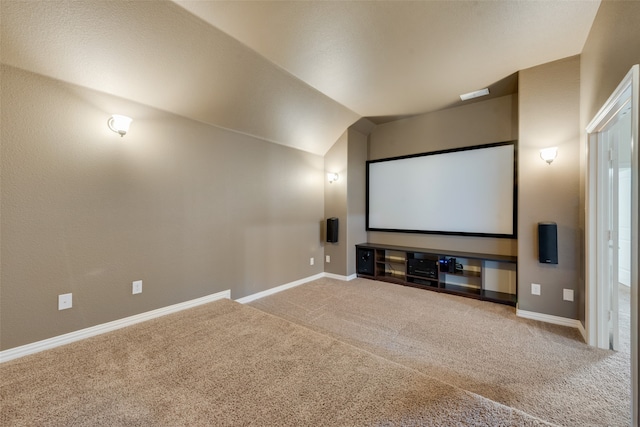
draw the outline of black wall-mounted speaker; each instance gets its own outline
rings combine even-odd
[[[374,249],[369,249],[357,248],[357,257],[356,261],[357,267],[357,274],[361,274],[373,276],[374,274]]]
[[[338,242],[338,218],[333,217],[331,218],[327,218],[326,233],[326,241],[332,243]]]
[[[548,264],[558,264],[557,226],[557,224],[553,222],[539,222],[538,227],[539,261],[538,262]]]

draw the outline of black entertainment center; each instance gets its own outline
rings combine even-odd
[[[511,256],[453,251],[448,251],[377,244],[365,243],[356,245],[356,269],[358,277],[374,279],[409,286],[489,301],[513,306],[517,303],[516,280],[517,257]],[[496,283],[503,280],[506,284]]]
[[[517,239],[517,154],[518,142],[513,140],[366,161],[366,231],[373,232],[411,233],[461,236],[468,238],[484,238]],[[363,243],[356,246],[356,267],[358,276],[515,306],[517,302],[517,257],[511,256],[397,246],[383,244]]]

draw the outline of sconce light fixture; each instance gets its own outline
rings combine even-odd
[[[122,137],[126,134],[132,121],[132,119],[126,116],[114,114],[108,120],[108,125],[111,130],[117,133]]]
[[[328,173],[327,175],[329,183],[332,183],[338,180],[339,178],[339,177],[338,173]]]
[[[557,156],[558,148],[556,147],[550,147],[552,148],[547,148],[540,150],[540,155],[541,159],[548,163],[550,165]]]

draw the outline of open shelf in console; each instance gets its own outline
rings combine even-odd
[[[481,296],[482,288],[482,260],[447,256],[440,256],[440,286],[444,292],[460,295],[475,297]]]
[[[389,245],[363,243],[356,246],[358,276],[409,286],[515,306],[517,302],[516,280],[517,258],[513,256],[453,251],[445,251],[421,248],[404,247]],[[375,268],[369,268],[369,259],[375,259]],[[369,256],[363,257],[363,253]]]
[[[408,276],[405,285],[420,288],[425,288],[438,289],[439,285],[437,280],[426,279],[420,277]]]
[[[439,279],[438,270],[439,258],[435,255],[419,252],[406,252],[407,262],[407,284],[411,286],[433,288],[437,288]]]
[[[517,302],[517,298],[515,294],[513,294],[488,290],[482,290],[481,299],[488,301],[500,303],[515,306]]]
[[[443,292],[459,295],[472,297],[476,297],[480,298],[482,295],[482,290],[479,288],[468,286],[452,284],[447,283],[443,282],[440,282],[440,287]]]
[[[375,253],[376,264],[375,271],[375,275],[377,279],[386,281],[402,283],[406,280],[406,253],[401,251],[390,250],[376,250]]]

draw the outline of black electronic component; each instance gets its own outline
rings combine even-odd
[[[338,230],[339,222],[337,217],[333,217],[331,218],[327,218],[326,235],[326,241],[330,243],[338,243]]]
[[[539,263],[558,264],[558,255],[557,232],[557,224],[553,222],[539,222],[538,227]]]

